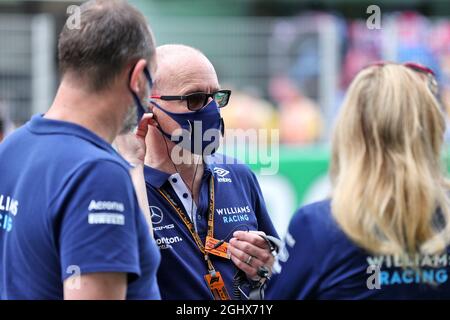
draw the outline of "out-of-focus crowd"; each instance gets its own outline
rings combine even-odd
[[[300,39],[302,44],[294,50],[295,56],[290,65],[280,72],[273,74],[267,82],[267,87],[256,91],[230,86],[233,91],[229,105],[222,110],[227,129],[269,129],[279,129],[280,140],[281,144],[299,145],[326,142],[329,136],[324,132],[332,126],[345,92],[353,78],[360,69],[376,61],[385,60],[400,62],[413,61],[427,66],[435,71],[440,88],[440,96],[445,113],[450,114],[450,22],[449,18],[431,19],[414,12],[390,13],[383,17],[381,30],[371,30],[367,28],[366,21],[345,19],[339,16],[321,12],[301,14],[297,20],[306,24],[315,19],[317,26],[317,36],[308,34],[308,39]],[[338,58],[336,89],[332,93],[323,91],[318,80],[324,76],[320,60],[324,55],[318,41],[322,19],[331,19],[336,26],[339,39],[336,54]],[[0,141],[18,125],[11,123],[5,105],[0,101]],[[332,111],[319,103],[320,97],[331,93]],[[445,140],[450,143],[450,129]],[[284,30],[278,37],[286,35]]]
[[[413,61],[428,66],[436,73],[440,89],[440,98],[445,112],[450,115],[450,19],[429,19],[415,12],[402,12],[389,15],[383,20],[385,23],[380,30],[369,30],[364,20],[345,20],[337,16],[325,15],[332,18],[337,25],[341,39],[339,49],[339,59],[336,94],[332,99],[334,101],[330,116],[325,118],[324,109],[317,100],[318,95],[328,94],[319,90],[320,59],[321,55],[320,49],[314,41],[298,50],[298,57],[291,67],[284,74],[272,77],[268,85],[266,99],[253,93],[234,90],[230,104],[224,111],[227,128],[254,129],[279,129],[281,143],[301,145],[327,141],[327,137],[323,134],[326,127],[334,125],[329,120],[335,118],[345,92],[351,81],[359,70],[374,62],[384,60],[400,62]],[[324,13],[317,13],[318,20],[324,17]],[[445,139],[450,142],[450,130]]]

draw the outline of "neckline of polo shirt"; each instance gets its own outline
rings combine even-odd
[[[205,177],[209,177],[210,175],[214,175],[214,170],[213,172],[212,164],[204,162],[204,175]]]
[[[216,153],[205,157],[204,162],[205,166],[205,170],[204,174],[213,175],[215,178],[216,176],[216,172],[215,174],[214,169],[216,166],[224,163],[223,160],[225,156],[222,153],[222,159],[219,159],[219,162],[215,162],[218,156]]]
[[[215,166],[216,168],[217,163],[215,163],[216,154],[211,155],[207,156],[204,159],[204,175],[207,175],[208,177],[211,175],[215,176],[214,169]]]
[[[56,133],[58,134],[73,135],[79,137],[115,154],[118,154],[114,149],[111,144],[93,132],[77,124],[65,121],[44,118],[42,113],[37,115],[34,115],[28,125],[29,130],[34,133],[41,134],[52,134]]]
[[[171,175],[171,174],[164,172],[146,165],[144,167],[144,173],[145,181],[151,185],[156,188],[161,188]]]

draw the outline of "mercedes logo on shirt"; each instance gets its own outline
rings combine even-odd
[[[161,223],[163,219],[163,214],[162,210],[158,207],[154,206],[149,206],[149,210],[150,209],[152,223],[156,225],[157,224]]]

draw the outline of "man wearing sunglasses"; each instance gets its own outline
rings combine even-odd
[[[267,242],[258,233],[277,236],[276,232],[268,215],[257,179],[247,166],[215,153],[224,130],[224,123],[220,114],[220,109],[227,106],[232,91],[221,89],[214,68],[209,60],[198,50],[182,45],[167,45],[157,48],[158,67],[155,74],[151,102],[153,109],[153,117],[146,140],[145,177],[155,239],[161,250],[162,263],[158,273],[158,281],[163,299],[222,299],[245,298],[251,289],[259,286],[261,278],[266,276],[274,262]]]

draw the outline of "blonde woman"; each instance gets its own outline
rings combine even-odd
[[[433,72],[428,68],[415,64],[378,63],[361,71],[351,84],[336,124],[333,140],[332,160],[330,173],[333,185],[331,199],[306,206],[298,211],[291,222],[285,245],[274,268],[276,274],[270,282],[266,296],[270,299],[364,299],[369,298],[392,299],[423,299],[450,298],[448,242],[449,244],[449,189],[441,163],[441,152],[445,127],[444,116],[437,98],[437,87]]]

